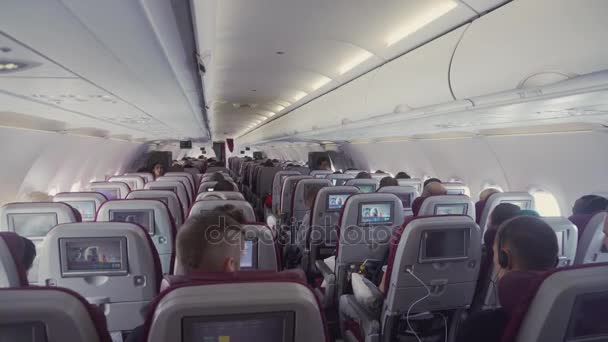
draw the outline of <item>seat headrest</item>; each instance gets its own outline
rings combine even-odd
[[[136,190],[131,192],[127,197],[127,199],[146,199],[159,200],[167,205],[174,219],[177,226],[181,225],[184,221],[184,214],[182,209],[182,205],[180,200],[176,193],[171,190],[153,190],[147,189],[145,190]]]
[[[333,174],[333,172],[329,170],[312,170],[309,175],[315,178],[320,179],[318,178],[323,179],[328,175]]]
[[[443,195],[439,196],[432,196],[424,198],[417,216],[449,215],[467,215],[474,219],[475,219],[475,206],[469,197],[465,195]]]
[[[592,215],[582,232],[579,229],[579,239],[574,264],[581,264],[605,262],[608,262],[608,253],[605,253],[604,244],[605,235],[604,232],[605,223],[608,216],[608,212],[602,211]]]
[[[376,225],[375,226],[383,225],[400,227],[404,220],[403,209],[401,201],[396,195],[389,193],[373,193],[362,193],[350,195],[343,208],[340,227]]]
[[[207,200],[215,198],[215,199],[234,200],[245,200],[244,196],[240,192],[234,191],[215,191],[211,192],[207,192],[201,193],[197,196],[196,201],[203,200]]]
[[[131,190],[127,183],[120,182],[116,181],[114,182],[93,182],[89,183],[88,188],[91,191],[102,193],[108,200],[117,199],[124,199],[128,194]]]
[[[271,273],[266,276],[257,275],[253,273],[244,278],[240,275],[224,275],[214,276],[202,275],[202,280],[188,282],[172,287],[161,293],[151,305],[146,320],[144,331],[145,340],[151,342],[173,340],[188,341],[182,333],[188,334],[192,341],[201,339],[199,335],[191,335],[191,325],[207,327],[214,330],[212,334],[218,337],[222,335],[246,338],[251,335],[264,340],[283,340],[293,335],[293,342],[329,341],[323,314],[317,298],[309,287],[296,276],[279,273]],[[245,330],[241,330],[242,324],[250,320],[256,320],[256,326],[250,326]],[[222,331],[218,331],[218,325],[208,326],[221,318]]]
[[[0,289],[0,325],[3,329],[8,328],[8,336],[3,335],[7,340],[16,341],[21,341],[24,336],[32,336],[32,330],[38,332],[41,336],[45,335],[55,341],[92,342],[112,342],[103,313],[89,304],[84,298],[75,292],[64,288],[50,287],[28,287],[26,288],[10,288]],[[25,325],[21,331],[17,325]]]
[[[145,182],[144,178],[138,175],[124,175],[122,176],[114,176],[112,177],[107,181],[112,182],[120,182],[125,183],[129,186],[131,190],[134,190],[143,189],[146,182]]]
[[[448,196],[449,195],[463,195],[470,196],[470,190],[468,186],[466,184],[457,182],[449,182],[445,183],[442,183],[442,184],[446,190]]]
[[[410,186],[414,187],[417,191],[417,192],[421,194],[422,192],[422,188],[423,182],[421,179],[413,178],[411,179],[397,179],[398,182],[400,186]]]
[[[242,211],[244,215],[247,222],[256,222],[255,213],[250,203],[246,201],[238,200],[207,200],[203,201],[198,201],[194,203],[190,211],[189,216],[195,215],[205,211],[212,211],[218,207],[226,205],[231,205],[238,209]]]
[[[358,188],[351,186],[329,186],[323,188],[318,192],[313,209],[314,213],[312,219],[314,224],[314,218],[329,212],[339,214],[346,201],[351,195],[360,193]]]
[[[24,287],[28,285],[27,273],[22,262],[25,251],[25,245],[23,239],[18,235],[12,232],[0,232],[0,287]]]
[[[140,176],[140,177],[144,178],[145,182],[150,182],[154,181],[154,176],[152,173],[146,172],[137,172],[133,173],[126,173],[125,175],[129,176],[132,175]]]
[[[386,186],[381,188],[376,192],[383,193],[391,193],[396,195],[402,202],[404,209],[408,209],[412,207],[413,202],[419,195],[415,187],[411,186]]]
[[[346,182],[347,187],[348,186],[353,186],[358,187],[361,193],[369,193],[374,192],[378,189],[379,185],[379,180],[375,179],[351,179]]]
[[[527,192],[504,192],[500,193],[493,193],[487,198],[480,217],[479,224],[483,234],[488,228],[490,216],[495,207],[502,203],[509,203],[517,205],[522,209],[535,209],[534,197]]]
[[[64,192],[56,194],[53,198],[53,202],[62,202],[67,204],[78,210],[83,221],[94,221],[96,217],[96,214],[99,208],[107,199],[103,194],[95,192]]]
[[[78,222],[79,218],[71,206],[60,202],[21,202],[17,203],[10,203],[6,204],[0,208],[0,231],[13,231],[22,236],[30,238],[40,238],[45,236],[51,228],[59,224]]]
[[[331,181],[334,186],[345,186],[347,181],[355,178],[355,175],[351,174],[330,174],[332,175],[327,175],[325,179],[327,179]]]
[[[556,234],[558,243],[559,262],[558,267],[573,265],[575,260],[578,242],[578,230],[574,224],[564,217],[543,217],[542,220],[546,222],[553,230]]]

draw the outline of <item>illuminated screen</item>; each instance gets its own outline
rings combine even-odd
[[[22,342],[46,342],[47,340],[45,324],[41,322],[27,322],[25,323],[14,323],[0,324],[0,342],[11,342],[15,341]]]
[[[102,238],[63,238],[59,239],[62,271],[62,276],[67,277],[71,276],[96,275],[122,275],[127,274],[127,241],[125,237],[107,237]]]
[[[318,179],[322,179],[326,178],[326,174],[318,174],[314,176],[316,177],[314,178]]]
[[[293,312],[277,312],[275,313],[262,313],[235,315],[206,317],[186,317],[182,319],[182,330],[183,342],[294,342],[294,322],[295,318]]]
[[[446,194],[449,195],[463,195],[465,194],[465,190],[463,189],[446,189]]]
[[[420,261],[431,261],[442,260],[461,259],[467,257],[467,245],[469,230],[467,229],[451,229],[453,230],[433,231],[427,231],[423,233],[421,253]]]
[[[207,187],[207,192],[213,192],[214,190],[214,188],[210,187],[208,189]]]
[[[468,205],[466,204],[439,204],[435,206],[434,211],[434,215],[464,215],[467,213]]]
[[[388,223],[392,223],[393,209],[393,203],[387,202],[382,203],[361,203],[359,206],[360,210],[358,224],[367,224],[380,223],[384,224]]]
[[[527,200],[504,200],[499,203],[509,203],[515,205],[519,207],[523,210],[531,208],[530,207],[531,201]]]
[[[108,200],[114,200],[119,198],[119,189],[95,189],[95,193],[96,192],[103,194]]]
[[[48,233],[50,229],[57,225],[58,221],[56,213],[21,213],[17,214],[8,214],[7,218],[10,226],[15,233],[24,237],[43,237]]]
[[[96,210],[96,206],[94,201],[62,201],[75,209],[78,210],[83,220],[87,221],[91,221],[95,219]]]
[[[376,191],[376,185],[370,184],[363,184],[361,185],[356,185],[356,186],[362,194],[363,193],[370,193]]]
[[[404,209],[411,208],[412,194],[413,193],[395,193],[395,194],[400,200]]]
[[[252,240],[244,240],[244,246],[241,257],[240,264],[241,269],[253,268],[253,269],[257,268],[257,253],[255,253],[257,250],[257,245],[256,241]]]
[[[350,195],[351,194],[328,194],[327,197],[327,208],[326,206],[327,211],[337,211],[341,210],[346,200]]]
[[[140,210],[129,209],[129,210],[109,210],[110,222],[121,222],[134,223],[139,225],[143,227],[153,236],[155,232],[154,217],[154,211],[150,209]]]

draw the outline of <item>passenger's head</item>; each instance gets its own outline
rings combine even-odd
[[[448,194],[444,186],[439,182],[431,182],[427,184],[424,187],[421,197],[439,196]]]
[[[219,206],[213,209],[216,211],[224,213],[230,216],[239,223],[243,224],[247,222],[245,215],[242,210],[238,208],[231,204],[224,204],[226,205]]]
[[[395,177],[397,179],[411,179],[410,175],[405,172],[401,171],[402,172],[398,172]]]
[[[314,202],[318,193],[323,187],[324,186],[318,185],[311,185],[307,187],[306,186],[304,195],[305,203],[306,207],[311,210],[313,209]]]
[[[379,188],[380,188],[388,186],[397,186],[399,185],[398,181],[394,178],[389,176],[382,178],[379,184]]]
[[[537,211],[529,209],[523,209],[520,211],[520,215],[523,216],[528,216],[540,218],[541,216]]]
[[[331,163],[330,159],[326,156],[322,156],[317,159],[317,170],[331,170]]]
[[[496,193],[500,193],[501,191],[495,188],[487,188],[480,193],[479,198],[480,201],[486,201],[491,195]]]
[[[440,183],[441,185],[442,181],[440,179],[436,178],[430,178],[426,180],[423,184],[424,188],[425,187],[429,184],[434,183]]]
[[[22,240],[24,245],[22,261],[22,264],[26,270],[26,272],[30,270],[33,264],[34,260],[36,256],[36,248],[33,242],[30,240],[24,237],[20,237]]]
[[[587,214],[592,214],[599,211],[606,210],[608,206],[608,199],[601,196],[595,195],[585,195],[577,200],[574,205],[572,210],[574,215]]]
[[[487,229],[498,229],[499,226],[508,220],[520,215],[520,207],[516,205],[509,203],[501,203],[496,206],[493,210],[490,215],[489,228]]]
[[[357,174],[355,178],[358,179],[372,179],[372,177],[368,172],[362,171]]]
[[[235,191],[233,183],[224,179],[221,179],[223,180],[217,182],[213,188],[214,188],[214,191]]]
[[[558,246],[556,234],[546,222],[539,218],[527,216],[518,216],[503,223],[500,227],[497,234],[494,245],[494,262],[500,278],[510,271],[545,271],[553,268],[557,265],[558,255]]]
[[[343,172],[342,172],[338,170],[338,171],[333,172],[333,174],[343,174]]]
[[[157,178],[163,176],[165,173],[165,168],[163,164],[159,163],[156,163],[153,165],[152,172],[155,178]]]
[[[209,179],[211,181],[219,182],[225,180],[224,176],[219,172],[214,172]]]
[[[267,159],[262,165],[262,166],[267,167],[272,167],[274,166],[273,162],[269,159]]]
[[[376,169],[375,174],[383,174],[386,173],[382,170],[377,170]]]
[[[183,268],[184,275],[200,272],[234,272],[240,270],[240,260],[242,248],[242,227],[231,215],[221,211],[214,211],[204,214],[191,216],[180,229],[177,235],[176,251],[177,257]]]

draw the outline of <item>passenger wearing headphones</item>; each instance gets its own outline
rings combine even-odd
[[[554,232],[548,224],[539,218],[528,216],[518,216],[507,221],[500,226],[493,246],[495,267],[498,272],[496,279],[493,283],[497,286],[501,308],[473,313],[462,325],[458,332],[456,342],[485,342],[500,341],[505,328],[513,312],[521,301],[521,294],[526,292],[529,286],[539,279],[543,273],[554,268],[557,264],[558,258],[558,249],[557,238]]]

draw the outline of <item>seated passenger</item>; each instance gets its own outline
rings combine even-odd
[[[528,216],[519,216],[504,223],[499,229],[493,248],[495,266],[498,271],[497,283],[499,296],[502,307],[497,309],[481,311],[472,315],[463,323],[458,331],[456,339],[457,342],[500,341],[506,326],[522,298],[520,294],[525,292],[530,284],[542,276],[542,273],[555,267],[558,259],[558,251],[557,238],[551,227],[541,219]]]
[[[368,172],[362,171],[363,172],[359,172],[356,176],[355,179],[372,179],[372,177]]]
[[[234,219],[230,214],[226,214],[226,207],[222,207],[221,211],[214,211],[204,214],[191,216],[178,231],[176,242],[176,256],[183,268],[179,275],[187,275],[201,273],[234,272],[240,270],[240,262],[243,245],[241,224]],[[139,326],[127,337],[126,342],[142,342],[144,326]]]
[[[398,172],[395,177],[397,179],[411,179],[411,176],[405,172],[401,171],[402,172]]]
[[[425,198],[433,196],[437,196],[446,195],[447,191],[441,183],[436,181],[433,181],[426,184],[420,197],[415,199],[412,204],[412,211],[414,216],[418,216],[418,214],[421,208]]]
[[[573,206],[572,211],[573,215],[591,215],[599,211],[607,210],[608,204],[608,199],[601,196],[595,195],[585,195],[577,200]]]
[[[390,186],[399,186],[399,185],[398,181],[395,178],[388,176],[381,179],[379,185],[379,189],[383,187]]]
[[[310,229],[310,224],[312,212],[315,200],[319,191],[323,188],[323,186],[314,185],[307,187],[304,195],[305,199],[305,205],[307,210],[304,216],[303,215],[302,223],[298,229],[296,240],[296,244],[299,249],[299,252],[302,253],[306,247],[306,243],[308,232]]]
[[[521,210],[519,206],[509,203],[501,203],[495,207],[490,215],[489,223],[486,231],[483,238],[484,240],[484,245],[489,247],[493,246],[496,234],[501,224],[510,219],[520,215],[521,214]]]
[[[495,188],[487,188],[480,193],[479,197],[479,201],[481,201],[482,202],[487,200],[491,195],[496,193],[500,193],[501,191]]]
[[[324,156],[322,156],[318,158],[317,163],[315,170],[331,170],[331,162],[328,157]]]
[[[244,214],[242,210],[235,207],[234,205],[230,204],[225,204],[227,205],[219,206],[213,209],[216,211],[224,213],[228,215],[241,224],[245,224],[247,220],[246,219]]]
[[[34,260],[36,257],[36,248],[33,242],[27,238],[23,237],[21,237],[22,240],[24,244],[23,255],[22,260],[22,264],[26,271],[27,273],[32,268]]]
[[[223,175],[219,172],[214,172],[209,179],[209,181],[213,181],[217,182],[224,181],[225,179]],[[233,187],[232,190],[228,190],[231,191],[233,191]]]
[[[382,170],[378,170],[373,173],[378,174],[384,174],[387,173]]]
[[[156,179],[159,177],[164,176],[165,173],[165,169],[163,164],[159,163],[155,163],[152,168],[152,172],[154,176],[154,179]]]
[[[214,188],[214,191],[235,191],[233,183],[224,179],[223,180],[223,176],[220,174],[221,178],[222,176],[222,180],[217,182],[213,188]]]
[[[436,178],[430,178],[425,181],[424,180],[423,187],[425,187],[429,184],[434,183],[440,183],[441,185],[442,181],[440,179]]]

